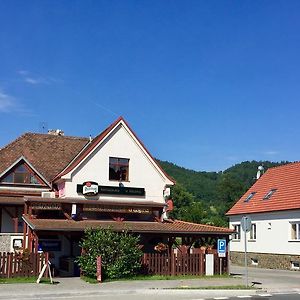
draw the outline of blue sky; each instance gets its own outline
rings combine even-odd
[[[25,1],[1,0],[0,8],[0,148],[24,132],[42,132],[41,124],[45,122],[46,128],[62,128],[67,135],[86,136],[95,136],[119,116],[123,116],[155,157],[195,170],[219,171],[244,160],[300,160],[300,55],[300,1],[223,1],[177,0],[151,1],[101,0],[62,1]]]

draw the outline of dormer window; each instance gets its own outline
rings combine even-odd
[[[1,183],[14,184],[21,184],[38,185],[42,183],[40,181],[34,172],[26,165],[23,163],[12,169],[10,173],[9,173],[0,180]]]
[[[276,189],[272,189],[262,198],[265,200],[270,199],[273,194],[278,190]]]
[[[123,158],[110,157],[109,160],[109,180],[124,181],[129,181],[129,159]]]
[[[244,201],[245,202],[249,202],[253,197],[256,193],[257,192],[251,192]]]

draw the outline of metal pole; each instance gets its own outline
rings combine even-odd
[[[244,226],[244,240],[245,254],[244,258],[245,264],[245,284],[247,288],[248,286],[248,274],[247,257],[247,239],[246,222],[246,217],[243,218]]]

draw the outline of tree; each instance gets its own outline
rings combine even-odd
[[[122,278],[134,275],[140,270],[141,266],[140,260],[142,255],[139,245],[139,238],[129,234],[127,232],[117,233],[109,229],[86,229],[84,237],[80,243],[80,246],[84,249],[84,253],[77,259],[77,261],[82,270],[84,275],[92,278],[96,277],[96,260],[99,255],[102,259],[102,270],[103,278]]]

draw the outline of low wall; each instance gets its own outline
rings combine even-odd
[[[248,266],[253,266],[263,268],[267,268],[271,269],[300,270],[294,266],[300,263],[300,255],[291,255],[277,254],[255,253],[247,253],[247,262]],[[232,263],[238,265],[242,266],[245,264],[244,257],[244,252],[230,252],[230,258]],[[294,262],[294,264],[291,263]]]

